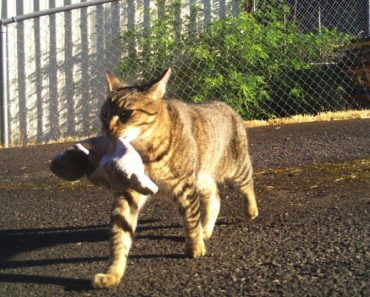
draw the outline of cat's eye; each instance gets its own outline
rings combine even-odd
[[[128,121],[130,117],[133,112],[133,110],[126,110],[122,111],[119,115],[119,117],[120,121],[124,123]]]

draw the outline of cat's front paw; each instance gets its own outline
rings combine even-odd
[[[203,240],[198,243],[196,244],[186,244],[185,249],[185,256],[191,258],[198,258],[206,255],[206,248]]]
[[[97,289],[102,289],[114,287],[118,285],[120,281],[120,279],[117,275],[111,274],[106,274],[98,273],[100,274],[96,274],[93,279],[92,282],[93,287]]]
[[[249,220],[253,220],[254,219],[258,216],[259,212],[257,206],[251,206],[253,207],[248,207],[247,214],[247,218],[248,216]]]

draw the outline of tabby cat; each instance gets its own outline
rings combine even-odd
[[[185,245],[185,254],[189,257],[200,257],[206,254],[205,241],[211,237],[220,208],[218,184],[227,181],[232,182],[239,188],[242,195],[242,209],[244,214],[251,219],[257,218],[258,214],[253,185],[251,160],[249,155],[246,131],[240,116],[227,105],[217,101],[201,104],[187,104],[178,100],[163,100],[171,71],[169,69],[157,79],[145,85],[129,86],[108,71],[106,76],[110,92],[101,110],[101,119],[104,133],[112,137],[126,137],[139,152],[144,162],[147,173],[158,185],[162,194],[171,198],[177,203],[179,212],[182,217],[186,240]],[[129,189],[117,197],[112,214],[112,240],[111,251],[112,261],[106,274],[96,274],[92,284],[97,288],[105,288],[117,285],[123,275],[137,222],[139,211],[148,198]]]

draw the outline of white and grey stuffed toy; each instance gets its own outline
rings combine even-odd
[[[96,185],[104,186],[110,189],[114,194],[118,194],[129,188],[145,195],[154,194],[158,191],[157,185],[145,174],[143,161],[139,154],[129,142],[125,138],[112,139],[105,136],[100,136],[87,139],[76,144],[62,153],[54,157],[52,160],[50,168],[54,174],[66,180],[72,181],[86,176],[89,181]]]

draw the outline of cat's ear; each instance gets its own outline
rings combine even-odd
[[[162,99],[166,91],[166,87],[171,74],[171,68],[168,68],[167,70],[162,73],[160,77],[155,80],[152,86],[148,89],[147,94],[149,96],[154,100]]]
[[[123,88],[128,87],[128,85],[122,81],[112,73],[111,72],[107,70],[106,73],[106,78],[109,90],[112,92],[118,91],[118,90]]]

